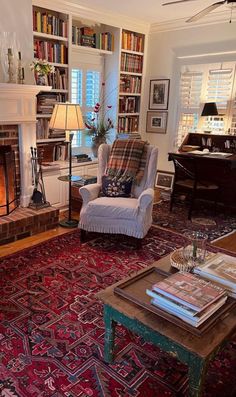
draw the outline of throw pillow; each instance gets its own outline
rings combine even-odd
[[[102,178],[102,187],[101,196],[114,197],[130,197],[131,193],[132,184],[132,180],[128,181],[122,181],[122,182],[114,178],[104,175]]]

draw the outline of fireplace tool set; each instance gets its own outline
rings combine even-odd
[[[31,156],[32,178],[32,186],[34,186],[33,194],[32,194],[30,202],[29,207],[35,209],[39,209],[44,208],[50,206],[50,204],[46,199],[45,191],[42,172],[42,168],[43,150],[41,150],[39,154],[36,148],[31,147]]]

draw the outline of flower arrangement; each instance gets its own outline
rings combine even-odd
[[[92,137],[93,142],[100,141],[106,141],[106,138],[109,132],[114,126],[112,121],[108,115],[109,112],[112,107],[111,105],[105,105],[105,99],[103,95],[103,92],[105,87],[105,83],[102,83],[102,89],[100,97],[101,97],[101,101],[97,103],[94,107],[93,112],[95,113],[95,117],[88,119],[85,121],[85,125],[87,129],[87,134]]]
[[[34,70],[35,73],[39,75],[46,76],[50,73],[54,73],[55,69],[53,65],[50,65],[46,60],[38,59],[40,60],[33,61],[30,65],[31,70]]]

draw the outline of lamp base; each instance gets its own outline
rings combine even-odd
[[[75,219],[72,219],[68,220],[63,220],[59,222],[59,225],[63,227],[70,228],[74,228],[78,226],[78,221]]]

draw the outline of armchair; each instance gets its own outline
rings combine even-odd
[[[109,156],[111,150],[111,146],[107,144],[103,144],[99,146],[98,157],[98,179],[96,184],[92,184],[81,187],[80,191],[83,201],[83,205],[80,214],[80,220],[79,224],[82,234],[87,231],[106,233],[123,234],[141,239],[146,235],[152,223],[152,213],[154,194],[153,186],[156,173],[158,149],[149,145],[148,148],[146,164],[143,177],[139,185],[134,185],[132,189],[132,198],[116,197],[99,197],[101,186],[102,177],[105,172]]]

